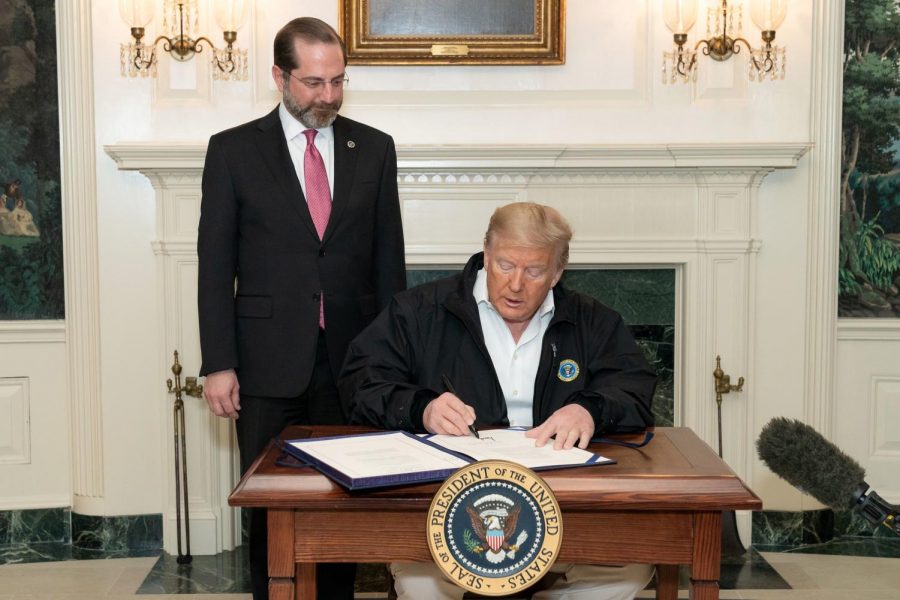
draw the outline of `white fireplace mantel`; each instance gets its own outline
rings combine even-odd
[[[572,146],[548,145],[523,146],[483,145],[472,146],[454,145],[410,145],[397,147],[399,170],[442,169],[512,169],[516,171],[535,169],[637,169],[724,168],[761,169],[793,168],[810,147],[808,143],[715,144]],[[103,147],[106,153],[116,161],[119,169],[145,171],[202,169],[207,144],[151,142],[123,142]]]
[[[737,474],[752,484],[753,436],[754,376],[754,355],[756,258],[767,242],[757,235],[758,188],[771,170],[795,168],[811,145],[800,143],[765,144],[566,146],[398,146],[398,175],[408,264],[420,266],[459,266],[480,246],[490,214],[498,206],[515,201],[533,201],[556,206],[572,223],[576,233],[569,253],[572,265],[667,267],[676,270],[676,348],[675,423],[690,427],[714,447],[717,435],[712,371],[718,354],[729,373],[745,376],[751,384],[723,404],[723,436],[729,441],[724,457]],[[161,268],[159,299],[164,345],[158,349],[161,365],[179,348],[185,364],[200,365],[196,320],[196,238],[205,144],[118,143],[104,148],[122,170],[136,170],[148,177],[155,191],[157,206],[156,238],[151,245]],[[229,423],[211,416],[201,403],[190,405],[187,417],[193,464],[203,464],[203,473],[192,486],[191,519],[198,555],[234,547],[240,530],[226,500],[236,472]],[[165,545],[170,551],[174,544],[174,502],[170,500],[165,521]],[[744,536],[749,530],[749,518],[739,519]],[[160,443],[172,440],[169,430]]]

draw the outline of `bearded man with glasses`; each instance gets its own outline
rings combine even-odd
[[[198,236],[199,279],[198,300],[204,393],[213,414],[235,420],[242,472],[246,471],[270,440],[291,424],[341,424],[347,422],[334,383],[350,342],[405,285],[404,247],[397,186],[396,152],[391,136],[339,115],[346,79],[346,48],[334,29],[319,19],[305,17],[292,20],[275,36],[272,76],[283,98],[278,107],[262,118],[211,136],[203,174],[201,213]],[[249,547],[254,600],[267,599],[266,516],[262,508],[251,511]],[[317,572],[318,598],[332,600],[352,599],[356,565],[322,564]]]

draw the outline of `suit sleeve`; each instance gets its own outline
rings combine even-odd
[[[376,211],[374,261],[376,293],[379,311],[383,309],[390,303],[393,294],[406,289],[405,250],[397,180],[397,158],[393,139],[389,138],[383,165]]]
[[[568,399],[567,403],[576,403],[588,410],[594,419],[596,433],[621,433],[638,432],[654,425],[654,418],[651,409],[657,379],[655,373],[643,355],[621,316],[611,310],[597,316],[592,326],[589,339],[600,340],[587,366],[589,381],[585,388]]]
[[[234,289],[237,272],[238,218],[238,204],[223,144],[217,136],[213,136],[208,146],[202,180],[202,195],[197,247],[198,257],[198,311],[202,360],[201,376],[218,371],[238,367],[234,302]]]
[[[351,342],[338,384],[345,410],[351,423],[369,425],[387,429],[422,430],[421,412],[425,404],[439,395],[436,391],[414,384],[417,347],[417,324],[411,311],[405,309],[394,299],[387,309],[381,312],[372,323]]]

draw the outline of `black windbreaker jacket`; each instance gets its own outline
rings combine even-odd
[[[472,292],[478,270],[483,267],[483,252],[472,256],[462,273],[396,294],[390,305],[351,343],[338,384],[350,422],[392,429],[423,431],[422,415],[426,404],[444,392],[442,374],[450,378],[459,397],[475,409],[477,425],[508,425],[506,403],[483,337],[478,311]],[[555,311],[542,342],[542,353],[534,387],[533,424],[540,425],[557,409],[574,402],[589,410],[595,422],[595,434],[639,431],[653,424],[651,405],[657,377],[641,353],[619,314],[596,300],[558,285],[553,289]]]

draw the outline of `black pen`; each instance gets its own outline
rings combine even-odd
[[[448,392],[452,394],[457,395],[456,391],[451,382],[449,378],[446,374],[442,374],[442,381],[444,385]],[[469,432],[477,439],[480,439],[480,435],[474,427],[473,425],[468,425]]]

